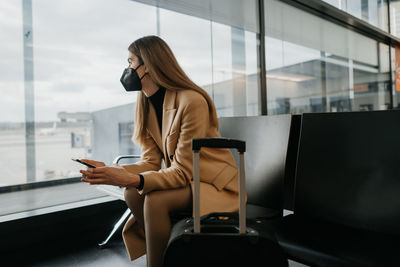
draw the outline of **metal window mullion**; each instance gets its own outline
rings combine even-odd
[[[22,0],[22,10],[23,14],[22,18],[23,26],[23,42],[24,64],[24,87],[25,109],[25,133],[26,155],[26,172],[27,182],[32,182],[36,181],[35,137],[35,120],[34,97],[34,79],[33,48],[33,34],[32,11],[32,0]]]
[[[396,75],[393,75],[392,60],[392,43],[390,43],[389,46],[389,66],[390,76],[389,74],[390,80],[390,88],[389,92],[390,104],[389,109],[393,109],[394,103],[394,94],[396,79]],[[387,6],[388,26],[388,30],[389,34],[392,34],[391,29],[391,23],[390,4],[391,0],[387,0]]]
[[[259,34],[259,38],[260,42],[259,47],[259,57],[260,73],[261,107],[261,115],[268,115],[267,96],[267,80],[266,65],[265,42],[265,22],[264,18],[265,14],[264,9],[264,0],[259,0],[258,2],[259,14],[259,25],[260,29]]]

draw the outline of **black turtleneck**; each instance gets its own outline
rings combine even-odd
[[[160,87],[160,89],[154,94],[148,98],[154,107],[156,112],[158,122],[160,130],[161,133],[162,129],[162,125],[163,107],[163,103],[166,89],[164,87]]]

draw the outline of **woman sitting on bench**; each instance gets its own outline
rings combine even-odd
[[[131,259],[134,260],[147,252],[147,266],[162,266],[164,253],[170,234],[171,227],[170,214],[178,211],[191,210],[192,204],[192,160],[191,139],[202,137],[220,137],[218,130],[218,121],[215,108],[211,98],[206,92],[190,80],[181,68],[168,45],[157,36],[147,36],[137,40],[129,46],[129,66],[124,72],[120,80],[127,91],[138,91],[133,140],[142,147],[141,161],[134,164],[119,166],[106,166],[101,162],[90,160],[83,160],[97,167],[81,171],[83,177],[82,181],[92,184],[108,184],[126,187],[125,196],[126,203],[133,213],[125,225],[123,232],[124,241]],[[230,150],[203,148],[201,152],[200,167],[201,180],[200,192],[201,196],[200,215],[212,212],[228,212],[238,210],[238,171]],[[163,159],[165,168],[160,168]]]

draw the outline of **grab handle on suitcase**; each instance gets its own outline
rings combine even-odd
[[[244,153],[246,148],[244,141],[225,138],[196,138],[192,139],[193,161],[193,178],[194,182],[193,205],[194,229],[194,233],[200,233],[200,184],[199,161],[200,151],[201,147],[218,148],[234,148],[238,150],[239,154],[240,167],[239,168],[240,173],[239,180],[239,234],[246,234],[246,214],[245,191],[246,193],[245,184],[245,168]]]
[[[196,138],[192,140],[192,150],[200,150],[202,146],[203,147],[216,148],[233,148],[237,149],[240,153],[244,153],[246,149],[246,144],[244,141],[232,139],[224,138]]]

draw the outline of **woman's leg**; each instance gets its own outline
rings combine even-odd
[[[138,223],[140,224],[144,231],[145,228],[144,223],[143,209],[145,196],[139,194],[136,188],[126,188],[125,193],[125,200],[127,205],[133,214]]]
[[[191,208],[192,202],[192,195],[190,186],[179,189],[163,190],[150,192],[146,194],[144,205],[144,216],[146,240],[147,262],[148,267],[159,267],[163,265],[163,256],[169,239],[171,228],[170,214],[177,211],[187,210]]]

